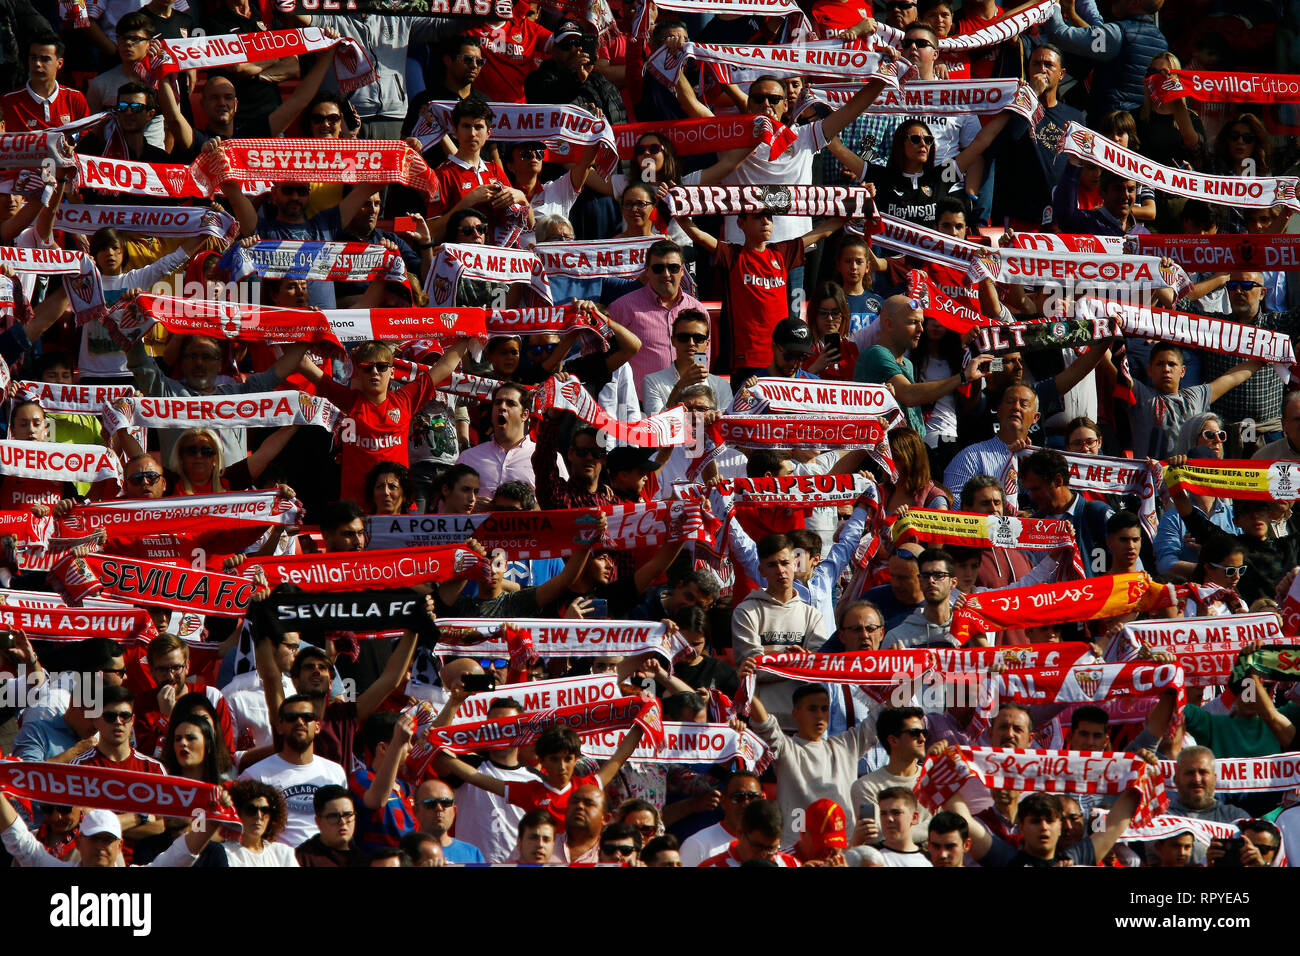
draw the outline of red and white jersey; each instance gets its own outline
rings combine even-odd
[[[733,841],[727,850],[703,861],[699,867],[738,867],[743,864],[736,852],[738,841]],[[782,852],[778,852],[771,857],[772,861],[779,867],[797,867],[801,866],[800,862],[792,855]]]
[[[96,747],[72,759],[70,763],[76,765],[84,765],[145,773],[166,775],[166,770],[161,762],[134,749],[125,760],[118,762],[112,761]]]
[[[453,154],[434,170],[439,183],[440,198],[430,202],[430,217],[442,216],[452,208],[466,195],[479,186],[495,182],[511,189],[511,184],[503,167],[497,161],[487,162],[480,159],[478,166],[472,166]],[[499,216],[485,203],[480,207],[473,207],[495,222]],[[447,242],[460,242],[459,237],[447,236]]]
[[[14,133],[46,129],[65,125],[75,120],[85,118],[89,113],[87,102],[83,94],[78,90],[58,85],[53,97],[48,101],[41,98],[28,85],[3,95],[3,116],[6,132]]]
[[[542,64],[552,33],[529,18],[521,11],[515,18],[496,27],[483,26],[467,30],[467,34],[480,39],[485,62],[474,84],[476,91],[492,102],[523,103],[525,98],[524,79]]]

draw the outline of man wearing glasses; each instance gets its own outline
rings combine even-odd
[[[347,786],[347,780],[342,765],[314,754],[314,742],[321,726],[314,703],[309,697],[294,695],[283,700],[278,709],[278,729],[283,739],[281,751],[249,767],[238,779],[256,779],[279,789],[284,797],[287,813],[286,825],[276,838],[280,842],[296,848],[319,832],[315,817],[314,797],[317,791],[328,785]]]
[[[598,109],[605,119],[612,124],[625,124],[628,120],[626,108],[618,89],[595,69],[597,38],[594,33],[584,33],[582,25],[567,19],[558,26],[552,38],[549,58],[524,80],[526,102],[541,104],[559,103]]]
[[[909,615],[899,624],[887,633],[882,646],[886,649],[939,646],[944,647],[957,646],[950,633],[952,612],[949,598],[955,583],[954,564],[951,555],[942,549],[928,548],[918,556],[919,577],[923,598],[923,606]]]
[[[347,788],[329,784],[317,790],[313,798],[318,833],[296,848],[295,854],[301,867],[350,867],[367,865],[368,857],[356,844],[354,838],[357,822],[356,803]]]
[[[1220,416],[1224,426],[1230,433],[1247,420],[1253,422],[1253,428],[1241,427],[1243,457],[1250,457],[1259,446],[1284,439],[1282,425],[1283,385],[1272,366],[1265,366],[1257,371],[1245,384],[1217,398],[1210,407]],[[1232,272],[1226,285],[1231,314],[1220,316],[1234,322],[1285,333],[1293,337],[1300,333],[1300,308],[1281,311],[1267,311],[1263,309],[1266,291],[1263,274],[1256,272]],[[1208,351],[1202,355],[1202,379],[1211,381],[1229,372],[1237,363],[1236,357]]]
[[[71,764],[164,775],[166,771],[161,762],[133,748],[132,743],[135,717],[132,694],[125,686],[104,686],[101,703],[102,711],[93,723],[99,738],[93,748],[67,761]],[[163,833],[163,821],[145,814],[117,813],[123,839],[131,841]]]
[[[149,46],[154,34],[153,24],[147,15],[137,9],[116,21],[116,41],[110,44],[105,37],[105,53],[114,54],[120,59],[120,63],[91,80],[86,90],[86,100],[90,115],[114,108],[120,86],[130,82],[139,82],[135,67],[147,58]],[[154,114],[149,117],[144,133],[145,140],[158,149],[166,149],[163,117]],[[92,23],[92,32],[99,27]]]
[[[417,789],[415,795],[415,814],[421,831],[434,837],[442,848],[444,858],[447,863],[485,863],[483,855],[477,847],[467,842],[452,837],[449,832],[455,824],[457,815],[455,792],[442,780],[430,779],[423,782]]]
[[[723,817],[721,821],[692,835],[684,841],[680,848],[680,854],[683,867],[697,867],[707,859],[725,851],[740,834],[743,814],[751,802],[763,799],[763,791],[757,775],[747,770],[739,770],[729,778],[724,788],[721,806]]]
[[[644,286],[617,299],[610,306],[610,316],[640,339],[641,347],[628,363],[634,379],[640,381],[672,365],[675,359],[671,335],[679,316],[688,310],[708,315],[702,303],[681,289],[685,267],[681,247],[671,240],[665,239],[654,243],[647,251],[643,276]]]
[[[858,815],[858,822],[852,843],[875,843],[881,834],[880,794],[890,788],[901,787],[910,792],[914,789],[924,763],[928,738],[924,711],[916,706],[884,709],[877,718],[877,729],[881,743],[889,755],[888,763],[876,770],[859,778],[850,790],[850,800]],[[918,818],[913,826],[912,839],[919,843],[925,843],[931,813],[925,806],[917,806]]]

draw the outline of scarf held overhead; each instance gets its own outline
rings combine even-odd
[[[535,743],[546,729],[553,726],[562,726],[581,734],[611,729],[627,729],[633,726],[641,726],[646,741],[656,750],[663,746],[663,723],[660,703],[657,698],[624,697],[613,701],[584,704],[520,714],[516,716],[443,727],[431,727],[428,737],[435,750],[444,750],[454,753],[470,753],[481,750],[503,749]]]
[[[261,568],[271,588],[283,583],[292,583],[309,592],[351,591],[358,587],[397,588],[468,577],[482,569],[482,558],[471,550],[453,546],[414,549],[397,549],[382,551],[337,552],[252,558],[240,568],[246,575]]]
[[[103,408],[104,427],[111,435],[122,428],[139,427],[162,429],[213,428],[249,428],[315,425],[331,431],[339,421],[340,411],[326,399],[298,391],[277,391],[190,397],[123,397],[108,404]]]
[[[1165,481],[1170,489],[1180,489],[1189,494],[1200,494],[1216,497],[1279,501],[1292,501],[1300,499],[1300,462],[1229,459],[1190,459],[1182,466],[1165,468]]]
[[[243,617],[247,611],[257,584],[247,578],[196,569],[188,567],[99,554],[89,554],[83,559],[103,585],[103,594],[137,605],[170,607],[175,609],[227,617]]]

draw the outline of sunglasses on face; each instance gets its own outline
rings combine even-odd
[[[1264,288],[1261,284],[1253,281],[1230,281],[1225,284],[1225,288],[1230,292],[1247,292],[1256,289]]]
[[[115,112],[120,113],[142,114],[149,109],[148,104],[135,102],[130,103],[126,102],[120,102],[116,104]]]
[[[1236,142],[1243,142],[1248,144],[1252,144],[1256,142],[1256,135],[1251,132],[1243,132],[1234,130],[1229,132],[1227,137],[1229,141]]]
[[[300,722],[312,723],[316,721],[316,716],[314,712],[298,712],[286,713],[282,715],[281,720],[286,723],[295,723]]]
[[[1208,441],[1216,441],[1220,443],[1225,442],[1228,437],[1227,432],[1222,430],[1215,430],[1207,429],[1202,432],[1202,438]]]
[[[454,798],[426,798],[420,801],[422,806],[427,809],[440,808],[450,808],[454,806],[455,802]]]
[[[627,857],[635,853],[635,846],[624,844],[601,844],[601,853],[606,856],[611,856],[615,855]]]
[[[389,371],[392,366],[389,362],[366,362],[357,364],[356,368],[358,372],[365,373],[375,372],[381,375]]]
[[[282,185],[279,187],[282,194],[286,196],[308,196],[311,188],[307,186],[290,186]]]
[[[709,338],[708,334],[681,332],[674,335],[674,340],[680,344],[688,344],[701,345],[707,343]]]
[[[932,147],[934,143],[934,136],[926,134],[920,134],[913,133],[906,137],[911,144],[919,146]]]
[[[901,731],[902,734],[918,739],[924,739],[929,736],[925,728],[908,728]]]
[[[523,160],[527,161],[540,160],[545,158],[545,149],[529,148],[523,148],[516,151],[516,155]]]
[[[336,811],[323,815],[325,819],[337,825],[346,822],[354,820],[356,816],[355,811]]]
[[[105,711],[102,715],[104,722],[111,724],[123,723],[124,724],[130,722],[133,718],[133,712],[129,711],[125,711],[109,712]]]
[[[528,351],[531,357],[540,357],[550,355],[556,348],[559,343],[546,343],[544,344],[528,346]]]
[[[603,459],[606,454],[605,449],[599,446],[575,446],[571,449],[571,453],[578,458],[582,458]]]
[[[151,472],[142,472],[127,477],[127,481],[150,486],[157,482],[163,476],[159,473]]]
[[[240,814],[245,815],[270,816],[272,811],[268,804],[253,804],[243,806],[240,810]]]
[[[739,791],[729,795],[729,800],[735,804],[743,804],[758,799],[762,799],[763,795],[761,792],[747,791]]]
[[[648,155],[655,156],[663,152],[662,144],[656,143],[637,145],[634,149],[634,156]]]
[[[926,49],[934,48],[934,44],[930,40],[922,38],[907,38],[902,41],[901,47],[905,49],[909,48]]]
[[[582,40],[577,38],[567,38],[556,44],[556,49],[565,52],[571,52],[581,48],[582,44]]]
[[[215,457],[217,453],[214,447],[202,445],[204,446],[189,446],[181,450],[181,455],[185,457],[191,457],[196,456],[204,458],[210,458]]]
[[[472,68],[481,68],[485,62],[485,58],[465,54],[461,54],[458,58],[461,63],[467,67]]]
[[[486,670],[491,669],[506,669],[509,665],[508,659],[489,659],[485,658],[478,661],[479,665]]]
[[[1217,563],[1210,562],[1210,566],[1214,567],[1227,576],[1232,577],[1238,577],[1244,574],[1247,568],[1245,564],[1238,566],[1229,566]]]
[[[130,45],[135,45],[150,42],[150,38],[142,36],[130,36],[118,35],[118,41]]]
[[[677,275],[681,273],[683,266],[679,263],[667,263],[659,262],[651,265],[651,272],[656,275],[664,275],[665,273],[671,275]]]
[[[69,814],[74,810],[72,806],[46,804],[39,804],[38,806],[41,812],[46,815],[59,814]]]
[[[342,120],[342,114],[315,114],[311,115],[310,120],[315,123],[334,125],[341,124]]]
[[[786,102],[786,97],[782,94],[771,94],[751,93],[748,98],[753,102],[758,104],[778,106]]]
[[[474,224],[464,223],[459,228],[459,235],[469,235],[486,236],[488,229],[487,225],[483,223]]]

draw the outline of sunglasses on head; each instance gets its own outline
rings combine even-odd
[[[749,93],[749,99],[756,103],[768,105],[781,105],[786,101],[786,97],[782,94],[773,94]]]
[[[1225,284],[1225,288],[1230,292],[1247,292],[1254,289],[1263,288],[1260,283],[1253,281],[1230,281]]]
[[[934,48],[934,44],[930,40],[922,38],[907,38],[902,41],[901,46],[904,49],[910,48],[925,49]]]
[[[701,345],[706,343],[710,337],[707,334],[683,332],[673,334],[675,341],[681,344],[688,344]]]
[[[216,449],[210,446],[204,445],[192,445],[181,449],[181,456],[196,456],[206,458],[215,457],[217,453]]]
[[[935,141],[933,136],[928,134],[922,134],[912,133],[907,136],[908,141],[914,145],[932,147]]]
[[[683,267],[681,263],[670,263],[658,262],[652,264],[650,267],[652,273],[658,275],[668,274],[671,275],[677,275],[681,273]]]
[[[375,372],[379,374],[383,374],[391,370],[392,364],[388,362],[363,362],[356,365],[357,371],[363,373]]]
[[[645,155],[659,155],[663,150],[663,146],[658,143],[651,143],[647,144],[640,144],[634,147],[634,155],[638,156]]]
[[[1243,132],[1234,130],[1229,132],[1227,137],[1229,141],[1238,142],[1238,141],[1250,144],[1256,143],[1257,136],[1252,132]]]
[[[115,112],[120,113],[129,113],[138,114],[146,112],[149,108],[146,103],[126,102],[120,102],[116,104]]]
[[[459,235],[471,235],[486,236],[488,229],[487,225],[483,223],[474,224],[466,223],[462,223],[459,229]]]

